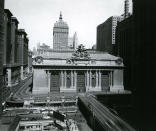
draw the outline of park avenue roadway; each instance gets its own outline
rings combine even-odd
[[[134,129],[128,124],[116,115],[112,113],[109,109],[104,106],[98,101],[97,101],[95,96],[91,94],[88,94],[84,95],[79,95],[79,97],[85,104],[92,113],[93,115],[93,119],[95,116],[97,120],[98,120],[105,130],[110,131],[108,130],[113,131],[135,131],[135,129]]]

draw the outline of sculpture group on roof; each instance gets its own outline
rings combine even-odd
[[[90,59],[90,55],[89,54],[85,48],[84,45],[80,44],[77,49],[72,55],[72,59]]]

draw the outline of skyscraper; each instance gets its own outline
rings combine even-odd
[[[78,45],[78,39],[76,31],[73,36],[74,37],[69,37],[68,40],[68,45],[70,49],[72,49],[76,50]]]
[[[132,47],[134,43],[134,39],[132,38],[134,38],[133,27],[133,16],[131,16],[118,23],[118,25],[116,29],[116,49],[117,55],[121,57],[125,61],[123,61],[125,66],[124,75],[124,83],[125,89],[129,90],[133,90],[132,83],[131,72],[132,74],[132,64],[133,60],[132,55]]]
[[[135,105],[137,108],[137,113],[139,116],[139,120],[142,122],[140,126],[141,127],[146,131],[149,130],[154,130],[155,128],[156,114],[156,102],[155,104],[156,84],[155,80],[156,76],[155,77],[156,69],[156,61],[155,63],[156,57],[156,41],[155,37],[156,37],[155,31],[156,27],[156,21],[155,17],[156,7],[155,0],[133,0],[133,5],[134,25],[134,30],[135,28],[134,35],[134,42],[135,44],[132,49],[133,53],[133,64],[132,62],[133,68],[132,74],[133,82],[133,86],[135,89],[134,93]]]
[[[60,13],[59,21],[58,21],[54,24],[53,31],[53,49],[56,50],[64,50],[68,49],[68,40],[69,28],[66,22],[64,22],[62,17],[62,13]]]
[[[125,87],[129,86],[132,90],[133,100],[134,112],[135,110],[134,116],[134,120],[140,130],[146,131],[149,130],[151,131],[155,129],[156,111],[155,97],[156,91],[155,86],[156,88],[155,78],[156,70],[156,66],[155,62],[156,58],[156,47],[155,43],[156,43],[155,37],[156,21],[154,12],[156,11],[155,4],[154,0],[133,0],[133,15],[118,24],[117,31],[117,43],[119,47],[118,48],[119,55],[124,58],[125,72],[125,76],[124,80],[127,84],[126,83]]]
[[[114,55],[117,55],[114,53],[115,41],[116,27],[118,22],[121,21],[122,17],[120,16],[113,16],[109,18],[103,23],[101,24],[97,27],[97,46],[96,46],[98,51],[104,51]]]
[[[125,4],[124,9],[125,7],[124,12],[124,18],[128,18],[129,16],[129,0],[125,0]]]

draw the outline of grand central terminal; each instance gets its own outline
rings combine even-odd
[[[33,61],[33,94],[46,94],[50,92],[75,92],[80,93],[96,91],[109,92],[119,91],[124,90],[123,83],[123,76],[124,66],[121,58],[114,56],[104,52],[100,52],[91,50],[86,50],[83,45],[79,45],[77,49],[78,50],[62,50],[60,51],[56,50],[52,50],[49,52],[45,53],[40,56],[36,56]]]

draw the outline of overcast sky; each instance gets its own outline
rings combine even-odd
[[[69,36],[73,36],[74,32],[77,32],[78,38],[80,44],[83,44],[88,48],[92,47],[92,45],[96,44],[96,27],[103,22],[108,18],[111,16],[115,15],[119,15],[123,14],[124,10],[124,0],[5,0],[5,8],[8,8],[19,21],[20,22],[19,27],[20,28],[24,28],[28,34],[29,40],[29,45],[30,49],[31,49],[36,46],[38,42],[42,43],[46,43],[46,44],[51,46],[52,48],[53,40],[53,27],[54,23],[59,19],[60,10],[61,12],[62,10],[63,20],[68,23],[69,27]]]

